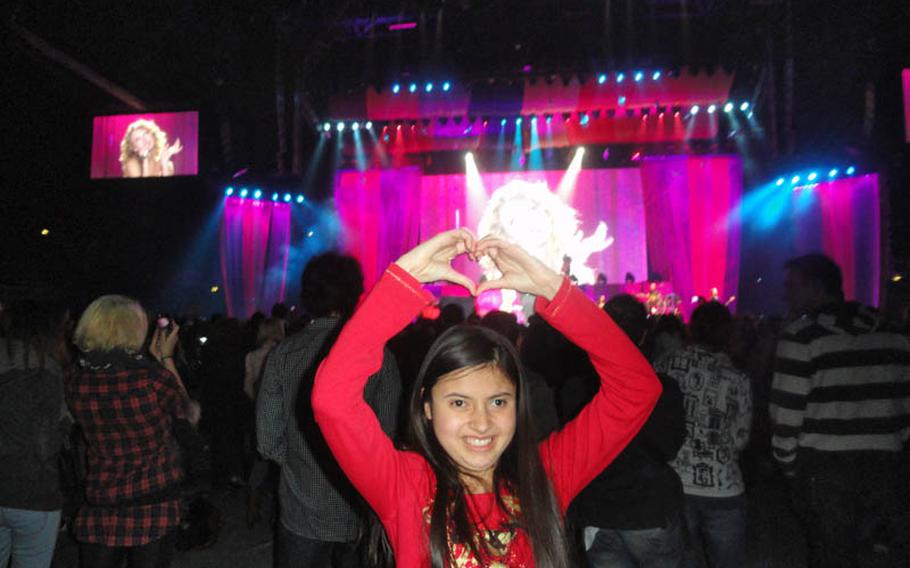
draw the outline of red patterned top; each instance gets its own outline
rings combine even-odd
[[[433,299],[409,273],[392,264],[345,327],[317,375],[312,397],[315,416],[329,445],[346,474],[378,514],[391,541],[398,567],[407,568],[429,566],[427,519],[436,479],[428,463],[419,454],[396,450],[361,395],[368,377],[380,368],[384,343],[413,319]],[[577,418],[539,444],[541,458],[563,512],[574,497],[615,458],[641,428],[660,394],[661,385],[647,361],[609,317],[566,280],[551,302],[538,297],[535,310],[548,322],[587,352],[601,379],[601,390]],[[514,515],[495,506],[495,495],[472,495],[469,504],[494,566],[534,567],[532,548],[524,530],[513,520],[520,515],[520,505],[504,495],[504,500]],[[457,568],[481,566],[464,547],[455,542],[453,550]]]
[[[184,418],[188,398],[176,377],[164,368],[142,356],[113,351],[87,354],[66,382],[66,392],[68,405],[87,442],[86,504],[80,509],[75,522],[75,535],[79,541],[114,546],[134,546],[156,541],[180,524],[180,511],[177,486],[182,477],[177,446],[172,433],[174,418]]]

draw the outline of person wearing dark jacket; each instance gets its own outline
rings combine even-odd
[[[66,430],[71,422],[65,409],[62,365],[63,343],[61,314],[39,304],[26,302],[7,309],[3,315],[6,325],[0,341],[0,566],[7,566],[34,568],[50,566],[55,546],[63,502],[59,479],[57,459]]]
[[[684,549],[682,526],[683,497],[680,479],[667,462],[675,457],[686,436],[682,393],[674,381],[658,375],[664,389],[653,411],[641,430],[621,454],[596,478],[581,493],[572,504],[572,517],[575,525],[584,529],[585,554],[590,567],[675,567],[681,565]],[[632,296],[624,294],[614,297],[603,308],[633,341],[641,347],[647,328],[646,308]],[[585,400],[584,387],[578,379],[564,385],[561,400],[564,405],[581,408]],[[572,408],[563,408],[571,414]]]

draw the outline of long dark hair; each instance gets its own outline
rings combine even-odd
[[[491,365],[497,367],[517,388],[517,418],[515,435],[503,453],[494,472],[493,485],[498,505],[506,512],[513,514],[503,503],[502,494],[504,490],[517,498],[520,510],[515,512],[515,519],[529,536],[537,568],[568,568],[569,554],[560,512],[554,493],[539,457],[531,416],[529,394],[516,350],[506,338],[492,330],[476,326],[458,325],[449,329],[434,342],[424,360],[412,392],[409,411],[408,445],[427,459],[437,478],[430,519],[429,546],[432,567],[437,568],[455,566],[448,540],[468,545],[478,560],[488,559],[488,555],[478,543],[473,524],[469,520],[465,491],[458,467],[437,440],[431,421],[425,416],[424,407],[430,401],[432,388],[442,376],[461,369]]]

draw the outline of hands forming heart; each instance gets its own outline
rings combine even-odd
[[[551,301],[562,284],[562,276],[525,251],[518,245],[490,236],[477,240],[470,230],[462,228],[441,233],[418,245],[398,259],[395,263],[423,283],[443,280],[466,287],[474,296],[488,289],[505,288],[544,297]],[[452,260],[465,253],[473,262],[486,255],[492,260],[501,274],[500,278],[478,284],[452,267]]]

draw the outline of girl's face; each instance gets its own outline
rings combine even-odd
[[[458,370],[440,378],[431,390],[431,397],[424,407],[427,418],[431,420],[436,437],[445,451],[465,475],[464,480],[472,492],[491,491],[494,471],[502,454],[508,446],[515,434],[517,409],[516,387],[499,368],[493,365]],[[477,488],[475,478],[479,478],[483,483]]]

